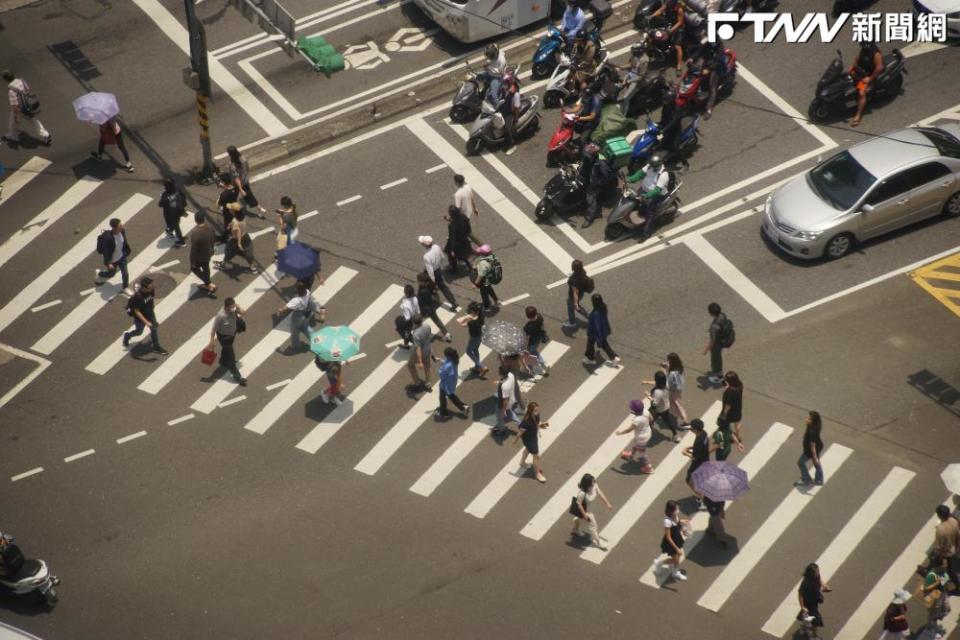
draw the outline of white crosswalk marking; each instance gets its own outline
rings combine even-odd
[[[438,397],[439,392],[438,385],[434,384],[434,392],[425,393],[417,402],[380,440],[354,468],[369,475],[374,475],[432,414],[439,404]],[[470,358],[461,358],[458,370],[457,387],[470,374],[469,370],[473,363]],[[479,352],[481,360],[486,358],[490,351],[488,347],[481,345]]]
[[[698,601],[697,604],[712,611],[718,611],[734,591],[773,546],[783,533],[823,487],[812,486],[804,489],[793,489],[769,516],[735,557],[731,560]],[[851,449],[834,443],[824,453],[821,459],[826,484],[852,453]]]
[[[497,414],[493,413],[482,420],[473,422],[424,473],[410,488],[410,491],[423,496],[429,496],[480,443],[490,436],[490,430],[496,424]],[[561,356],[569,350],[569,346],[553,340],[540,352],[547,363],[551,366],[559,360]],[[525,393],[530,389],[523,389]]]
[[[237,360],[242,360],[244,375],[249,375],[261,365],[270,355],[275,353],[290,337],[291,315],[288,314],[260,340]],[[192,410],[207,414],[216,408],[238,387],[228,372],[224,372],[222,376],[199,398],[190,406]],[[324,284],[317,287],[313,293],[315,299],[321,303],[328,301],[357,275],[356,270],[340,266],[325,280]]]
[[[162,390],[171,380],[191,362],[198,360],[201,352],[208,345],[213,317],[197,329],[195,333],[182,344],[177,350],[166,357],[163,361],[137,388],[148,393],[155,394]],[[280,274],[274,264],[255,276],[252,282],[235,297],[236,304],[243,310],[249,309],[260,297],[270,291],[278,291],[277,286]]]
[[[607,546],[606,552],[595,546],[588,547],[579,557],[600,564],[636,523],[651,504],[666,488],[674,477],[687,465],[689,459],[682,454],[684,448],[693,445],[693,435],[688,433],[670,451],[656,467],[654,473],[645,477],[642,485],[618,508],[609,522],[599,533]],[[708,434],[712,432],[717,417],[722,409],[721,402],[714,402],[701,418],[704,423]]]
[[[39,156],[33,156],[25,163],[6,178],[0,185],[0,193],[2,193],[2,198],[0,198],[0,204],[5,202],[37,176],[51,164],[51,162]]]
[[[542,415],[550,422],[549,428],[541,430],[539,448],[542,455],[550,446],[573,422],[579,415],[624,368],[602,365],[596,369],[568,398],[552,415],[542,410]],[[523,451],[518,451],[466,508],[465,512],[480,518],[485,517],[488,513],[527,470],[519,465]]]
[[[883,515],[915,475],[913,472],[895,466],[860,507],[817,560],[822,578],[825,582],[838,571],[841,565],[872,529],[864,524],[878,522]],[[796,593],[800,585],[799,579],[779,606],[762,627],[763,631],[778,638],[786,634],[795,621],[798,604]]]
[[[901,552],[840,630],[834,635],[835,640],[863,640],[868,633],[875,633],[879,626],[878,622],[890,601],[895,590],[900,589],[913,578],[917,564],[924,560],[928,547],[933,539],[935,526],[939,523],[938,517],[934,515],[926,521],[903,551]],[[948,495],[941,503],[947,505],[952,496]],[[922,611],[922,602],[916,607]],[[907,591],[913,591],[911,586]]]
[[[36,352],[48,355],[60,346],[78,330],[122,290],[122,284],[117,273],[113,279],[118,281],[99,286],[94,294],[85,297],[64,317],[30,347]],[[134,254],[128,265],[131,288],[139,276],[144,273],[169,250],[174,247],[174,240],[162,234],[151,244]],[[115,216],[126,222],[131,219],[147,204],[153,199],[140,193],[131,198],[115,212]],[[192,221],[184,225],[189,229],[193,225]]]
[[[793,432],[792,428],[781,423],[774,423],[749,450],[742,460],[737,466],[747,473],[748,478],[752,481],[768,461],[772,458]],[[684,552],[687,558],[703,539],[709,522],[709,514],[701,510],[690,519],[691,533],[684,541]],[[662,587],[670,577],[668,572],[656,572],[652,564],[640,579],[641,583],[657,588]],[[731,502],[724,507],[727,514],[735,503]]]
[[[65,192],[22,228],[18,230],[0,246],[0,266],[5,264],[50,226],[71,210],[94,191],[102,182],[92,177],[84,176],[68,188]]]
[[[634,418],[629,414],[613,431],[588,460],[577,470],[571,474],[563,484],[523,528],[520,533],[531,539],[540,540],[565,512],[564,507],[569,505],[571,497],[577,495],[579,481],[586,472],[598,478],[612,460],[629,444],[633,436],[617,435],[616,431],[625,428]]]
[[[299,372],[295,378],[282,385],[282,389],[245,425],[245,429],[261,434],[265,433],[289,408],[293,407],[308,390],[323,376],[323,372],[311,361]],[[402,296],[403,288],[394,284],[389,287],[349,325],[362,339],[366,332],[390,310],[394,307]],[[346,402],[332,412],[336,412],[346,404],[350,403],[352,393],[347,396]],[[314,429],[320,429],[319,425]]]

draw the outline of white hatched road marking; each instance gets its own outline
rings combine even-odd
[[[774,510],[723,570],[697,602],[700,606],[716,612],[721,608],[733,592],[749,574],[803,510],[819,492],[823,487],[812,486],[801,490],[794,488]],[[821,459],[825,475],[825,484],[829,482],[835,473],[852,453],[851,449],[834,443],[824,453]]]
[[[934,515],[926,521],[903,551],[899,554],[844,625],[833,638],[837,640],[861,640],[869,633],[875,633],[877,622],[887,607],[894,591],[902,587],[915,576],[916,565],[924,560],[926,553],[934,534],[934,528],[939,522],[938,516]],[[952,496],[948,495],[940,504],[948,504]],[[922,611],[922,602],[916,607]]]
[[[30,311],[34,313],[51,308],[60,304],[63,302],[61,299],[57,299],[31,308]]]
[[[86,457],[95,453],[95,449],[90,449],[83,451],[64,458],[64,463],[69,463]]]
[[[17,475],[11,477],[11,481],[15,482],[26,478],[40,473],[44,471],[44,467],[37,467]]]
[[[414,120],[405,124],[419,140],[457,173],[463,175],[479,197],[494,210],[523,238],[529,242],[563,273],[567,273],[573,260],[572,256],[530,218],[518,208],[485,176],[478,170],[453,146],[423,120]]]
[[[595,563],[600,564],[636,523],[651,504],[667,487],[675,476],[683,470],[689,460],[682,452],[685,447],[692,446],[694,436],[688,432],[661,461],[656,467],[654,473],[645,477],[643,483],[614,514],[610,521],[599,533],[600,537],[606,541],[607,551],[592,546],[585,550],[580,557]],[[722,407],[719,401],[712,404],[702,417],[708,435],[715,429],[715,421]]]
[[[248,397],[245,395],[241,395],[234,398],[221,402],[218,406],[218,408],[223,408],[240,402],[246,399]]]
[[[283,380],[266,386],[265,388],[268,392],[278,388],[285,386],[291,382],[290,378]]]
[[[38,156],[33,156],[12,173],[0,184],[1,204],[5,202],[24,187],[47,168],[52,162]]]
[[[425,173],[430,174],[443,169],[447,167],[447,165],[443,163],[436,165],[425,170]]]
[[[291,407],[295,405],[306,392],[324,376],[323,372],[311,361],[293,378],[282,383],[283,389],[275,396],[245,425],[245,429],[263,434]],[[390,310],[394,307],[402,296],[403,288],[394,284],[389,287],[349,325],[362,339],[366,332]],[[308,441],[314,433],[321,431],[334,420],[344,415],[349,415],[351,408],[362,406],[363,402],[357,399],[357,394],[363,395],[366,391],[365,381],[347,395],[345,401],[320,422],[300,444]],[[380,390],[378,386],[374,391]]]
[[[914,477],[916,473],[894,466],[887,475],[850,519],[816,561],[820,568],[822,579],[827,582],[840,568],[846,559],[857,547],[873,528],[863,524],[879,522],[882,516]],[[797,601],[796,593],[800,585],[799,579],[779,606],[763,625],[762,631],[779,638],[783,636],[796,621]]]
[[[43,372],[47,368],[51,365],[51,361],[31,353],[19,349],[6,344],[0,343],[0,350],[4,350],[26,360],[36,363],[38,366],[0,398],[0,410],[8,403],[21,391]]]
[[[737,466],[746,472],[749,480],[753,480],[766,464],[772,458],[793,432],[792,428],[781,423],[774,423],[750,449]],[[691,534],[684,540],[684,553],[688,558],[696,546],[703,540],[709,521],[709,514],[703,511],[699,511],[690,518]],[[639,582],[655,588],[661,588],[671,576],[666,572],[657,573],[652,564],[641,577]],[[729,512],[734,503],[730,503],[725,506],[725,513]]]
[[[0,266],[5,264],[50,226],[70,211],[102,184],[100,180],[85,176],[73,184],[52,203],[20,229],[13,233],[0,247]]]
[[[624,368],[603,365],[594,370],[588,377],[547,420],[551,423],[548,428],[541,430],[539,448],[542,455],[556,439],[560,437],[580,414],[613,380]],[[478,518],[484,518],[489,512],[526,471],[526,467],[519,467],[523,450],[517,452],[501,470],[471,502],[464,511]]]
[[[195,414],[191,413],[186,415],[185,415],[167,422],[168,426],[174,426],[181,423],[188,421],[194,418]]]
[[[242,362],[244,375],[248,376],[260,366],[271,354],[275,354],[278,348],[290,338],[291,314],[287,315],[251,348],[238,359]],[[190,406],[192,410],[207,414],[211,412],[227,398],[237,387],[230,373],[225,371],[214,384]],[[333,297],[357,275],[356,271],[347,267],[339,267],[325,281],[323,285],[318,286],[313,293],[314,298],[324,303]]]
[[[373,476],[415,432],[432,415],[438,404],[437,395],[439,391],[437,382],[434,386],[434,391],[423,395],[409,411],[388,431],[353,469]],[[457,387],[470,374],[469,370],[473,363],[469,358],[462,358],[459,365]],[[491,350],[484,345],[480,345],[479,352],[481,360],[485,359]]]
[[[424,473],[410,488],[410,491],[426,497],[430,496],[433,492],[480,443],[490,436],[490,430],[496,423],[497,415],[494,413],[482,420],[473,422]],[[540,352],[546,362],[551,365],[556,362],[569,350],[569,346],[553,340]],[[525,394],[529,389],[523,389]]]
[[[123,444],[130,441],[137,439],[146,435],[148,433],[144,430],[122,437],[116,440],[117,444]]]
[[[94,295],[86,297],[30,347],[36,352],[48,355],[58,348],[122,290],[122,283],[102,284]],[[134,253],[128,264],[128,270],[131,284],[173,245],[174,241],[162,235],[138,253]],[[110,216],[120,218],[125,223],[135,217],[153,199],[142,194],[134,194]],[[74,249],[81,251],[95,248],[95,238],[91,241],[85,238],[82,244],[75,245]],[[119,270],[113,279],[120,279]],[[187,229],[192,228],[192,220]],[[47,276],[46,271],[41,277]]]

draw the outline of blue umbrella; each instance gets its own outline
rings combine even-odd
[[[307,279],[321,270],[319,251],[301,243],[294,243],[279,251],[277,265],[278,270],[299,279]]]

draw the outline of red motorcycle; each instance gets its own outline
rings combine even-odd
[[[548,166],[557,166],[564,162],[577,162],[581,155],[583,144],[582,139],[576,135],[577,114],[567,110],[562,110],[560,122],[548,145],[547,162]]]
[[[706,109],[709,97],[709,88],[704,81],[705,77],[702,73],[702,66],[690,64],[676,87],[676,107],[698,111],[702,111]],[[719,78],[719,83],[717,87],[717,95],[720,99],[728,97],[732,94],[736,81],[736,53],[730,49],[723,49],[724,66]]]

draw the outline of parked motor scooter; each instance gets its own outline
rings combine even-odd
[[[626,233],[644,229],[646,224],[647,216],[654,216],[654,225],[671,222],[679,213],[680,199],[678,195],[682,182],[678,180],[675,172],[668,171],[670,179],[665,197],[659,201],[652,211],[650,204],[640,191],[629,187],[626,183],[624,175],[621,171],[620,178],[623,185],[621,198],[608,215],[604,234],[606,239],[613,240],[620,238]]]
[[[827,119],[832,113],[855,110],[858,100],[858,93],[855,82],[843,64],[841,51],[837,50],[837,57],[829,65],[818,83],[814,99],[807,110],[812,121],[821,122]],[[903,75],[907,73],[903,54],[897,49],[893,49],[891,53],[883,57],[884,68],[876,78],[867,94],[868,102],[881,98],[897,96],[901,91],[903,82]]]
[[[13,537],[7,534],[0,534],[0,548],[4,548],[5,557],[13,556],[18,558],[13,567],[14,572],[4,576],[0,576],[0,590],[19,595],[37,594],[50,608],[58,602],[59,597],[56,587],[60,582],[59,578],[51,573],[45,561],[38,559],[27,559],[23,557],[14,543]]]
[[[483,101],[479,114],[473,124],[466,145],[466,151],[468,155],[475,155],[480,153],[484,148],[500,146],[506,142],[508,138],[505,128],[505,120],[502,114],[488,101]],[[541,115],[539,111],[539,97],[535,95],[527,97],[522,95],[520,112],[513,125],[513,135],[515,139],[525,134],[534,132],[539,127]]]
[[[548,166],[556,166],[565,162],[574,162],[581,156],[583,145],[582,139],[576,135],[577,114],[564,109],[561,113],[560,121],[548,145],[547,162]]]

